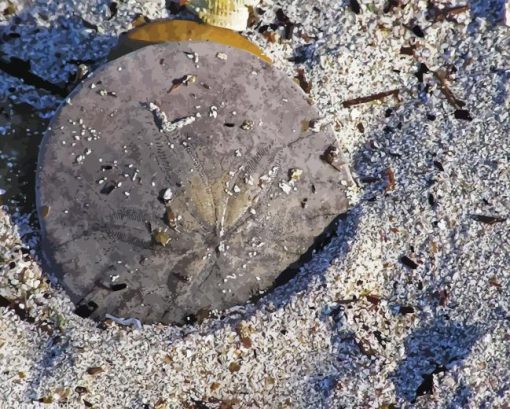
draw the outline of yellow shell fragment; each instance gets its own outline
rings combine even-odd
[[[116,47],[111,52],[108,59],[112,60],[130,52],[151,44],[161,43],[168,41],[211,41],[244,50],[253,54],[260,58],[266,62],[271,63],[270,58],[265,55],[261,49],[240,34],[228,29],[206,24],[201,24],[193,21],[185,20],[170,20],[164,19],[141,25],[121,36]]]
[[[165,246],[169,243],[171,239],[167,232],[163,230],[159,229],[153,231],[153,238],[156,243]]]
[[[303,170],[298,168],[293,168],[289,170],[289,180],[292,181],[296,181],[300,179],[303,173]]]
[[[190,0],[185,3],[187,7],[194,11],[205,23],[212,25],[237,31],[242,31],[246,29],[249,16],[248,6],[252,6],[252,2],[245,0]]]

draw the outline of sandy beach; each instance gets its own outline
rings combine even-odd
[[[326,124],[330,124],[349,162],[356,185],[349,189],[350,210],[339,224],[335,237],[288,283],[271,292],[255,304],[246,304],[191,326],[145,325],[141,328],[108,321],[102,324],[77,316],[69,297],[39,265],[35,208],[20,179],[31,173],[21,168],[22,157],[9,146],[30,147],[28,139],[37,141],[80,69],[92,69],[105,61],[119,34],[131,28],[139,14],[151,19],[175,17],[162,1],[0,0],[0,61],[13,57],[30,62],[30,70],[43,82],[28,84],[0,64],[0,184],[2,207],[0,211],[0,408],[8,408],[359,408],[508,408],[510,404],[510,39],[509,2],[473,0],[432,1],[362,0],[354,1],[264,0],[258,4],[257,22],[242,34],[258,45],[289,78],[300,77]],[[15,117],[20,105],[31,106],[40,130],[31,132]]]

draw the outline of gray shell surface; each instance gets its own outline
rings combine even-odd
[[[205,310],[220,309],[246,302],[252,296],[270,287],[282,271],[295,264],[330,223],[348,208],[345,190],[341,183],[350,179],[348,170],[340,171],[320,158],[335,140],[331,130],[313,130],[307,125],[319,115],[308,103],[305,95],[294,82],[268,64],[241,50],[206,42],[173,42],[149,46],[115,60],[100,68],[71,94],[70,102],[61,107],[44,138],[39,155],[36,190],[45,268],[55,273],[82,315],[100,319],[107,315],[138,318],[145,323],[182,323],[187,316]]]

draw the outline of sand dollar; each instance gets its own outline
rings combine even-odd
[[[252,296],[271,287],[279,275],[290,267],[294,267],[328,225],[348,207],[343,183],[350,175],[334,147],[335,140],[331,129],[317,126],[318,115],[300,88],[285,75],[252,54],[219,44],[199,42],[173,42],[148,46],[113,61],[100,68],[77,88],[55,116],[40,148],[36,188],[38,209],[51,208],[51,212],[40,213],[44,262],[48,271],[55,273],[82,315],[101,319],[106,313],[119,317],[134,317],[146,322],[183,322],[187,316],[208,309],[222,309],[245,302]]]

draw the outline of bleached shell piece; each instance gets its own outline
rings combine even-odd
[[[246,29],[249,16],[248,6],[252,4],[252,0],[191,0],[185,5],[196,13],[205,23],[216,26],[230,29],[236,31],[242,31]]]

